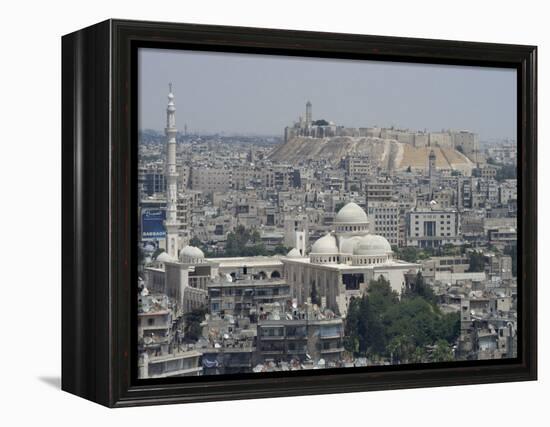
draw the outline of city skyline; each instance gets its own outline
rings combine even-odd
[[[171,81],[178,96],[179,126],[181,131],[187,125],[190,132],[281,136],[285,127],[303,115],[306,100],[312,101],[314,119],[332,120],[339,125],[353,127],[372,126],[406,128],[413,130],[437,131],[443,129],[468,130],[477,133],[481,140],[516,138],[516,71],[511,69],[493,69],[477,67],[394,63],[383,62],[310,58],[150,49],[139,49],[139,129],[161,130],[164,126],[162,114],[166,84]]]
[[[190,117],[206,117],[209,122],[251,129],[280,119],[295,101],[279,96],[264,102],[276,88],[262,78],[251,84],[241,75],[209,86],[205,97],[186,97],[170,82],[159,88],[164,135],[142,135],[138,141],[138,221],[137,338],[139,379],[274,372],[516,358],[518,353],[518,269],[517,248],[518,226],[517,146],[513,144],[478,144],[478,136],[470,131],[418,132],[384,128],[354,127],[335,113],[355,114],[362,109],[358,99],[352,100],[348,81],[336,96],[349,101],[335,102],[334,115],[316,114],[314,97],[304,105],[303,117],[294,123],[278,123],[284,130],[284,144],[266,144],[264,137],[222,138],[216,135],[180,136],[181,145],[175,139]],[[229,115],[223,112],[230,99],[240,99]],[[265,88],[264,94],[251,93],[260,80]],[[254,114],[246,109],[249,99],[256,100]],[[206,103],[213,92],[220,102]],[[235,69],[252,69],[241,63]],[[216,81],[210,75],[199,81]],[[251,92],[237,98],[239,90]],[[484,117],[496,115],[493,108]]]

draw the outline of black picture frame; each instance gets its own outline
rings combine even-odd
[[[533,380],[537,378],[537,52],[536,46],[528,46],[250,28],[117,20],[109,20],[62,37],[62,389],[105,406],[113,407],[302,395]],[[449,64],[515,68],[518,76],[517,108],[518,132],[518,306],[521,316],[518,320],[518,358],[501,360],[351,369],[308,372],[205,377],[192,381],[137,381],[134,324],[136,236],[136,149],[131,146],[136,139],[136,47],[154,47],[335,58],[348,58],[438,64]]]

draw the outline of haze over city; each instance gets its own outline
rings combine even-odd
[[[313,103],[313,118],[328,120],[347,127],[375,126],[405,128],[416,130],[466,129],[478,134],[481,141],[516,137],[516,71],[511,69],[414,64],[225,53],[199,52],[153,49],[139,49],[139,128],[160,130],[164,128],[167,82],[172,82],[176,96],[180,130],[186,123],[190,132],[235,134],[282,135],[284,127],[298,119],[308,99]]]

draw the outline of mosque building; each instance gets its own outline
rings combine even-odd
[[[306,302],[311,295],[313,288],[326,306],[345,317],[350,298],[359,296],[365,292],[369,282],[383,276],[390,284],[393,290],[400,294],[405,285],[405,273],[418,271],[420,265],[395,259],[389,242],[382,236],[369,233],[369,224],[366,212],[356,203],[347,203],[335,216],[333,230],[319,239],[312,245],[309,256],[301,256],[299,251],[292,249],[283,260],[285,277],[298,304]]]
[[[290,289],[290,297],[299,305],[310,301],[314,288],[322,308],[327,308],[345,318],[350,298],[362,295],[366,290],[369,282],[382,276],[389,281],[393,290],[400,294],[405,285],[405,273],[416,272],[421,266],[395,259],[389,242],[382,236],[369,233],[369,223],[366,212],[356,203],[347,203],[335,216],[332,230],[313,244],[310,253],[306,256],[306,245],[293,249],[284,257],[244,257],[207,259],[199,248],[188,245],[180,249],[181,240],[178,231],[179,225],[176,214],[177,177],[175,147],[176,143],[175,110],[174,97],[171,84],[168,99],[166,132],[167,142],[166,176],[167,182],[166,252],[161,253],[144,271],[148,289],[167,295],[174,300],[183,314],[207,303],[209,286],[223,286],[225,282],[229,284],[236,280],[251,281],[261,287],[262,281],[267,286],[269,281],[281,282]],[[306,121],[311,126],[311,103],[307,102]]]
[[[206,303],[208,286],[216,283],[223,288],[223,282],[227,276],[230,284],[233,280],[253,280],[259,285],[264,281],[267,287],[270,281],[283,279],[289,287],[291,298],[299,305],[309,302],[314,288],[323,306],[345,318],[351,297],[360,297],[367,289],[369,282],[381,276],[388,280],[392,289],[400,294],[405,285],[405,274],[419,271],[420,265],[395,259],[389,242],[382,236],[369,233],[369,223],[365,211],[355,203],[348,203],[336,214],[332,231],[319,239],[312,245],[309,255],[305,256],[294,247],[285,257],[244,257],[207,259],[199,248],[187,246],[182,249],[177,260],[166,253],[161,253],[152,265],[145,268],[150,288],[176,299],[185,312]]]

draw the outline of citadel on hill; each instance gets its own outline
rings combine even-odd
[[[427,132],[375,127],[348,128],[322,119],[313,121],[312,104],[308,101],[306,105],[305,119],[301,116],[293,125],[285,128],[284,135],[284,144],[277,148],[270,157],[272,160],[296,163],[318,158],[337,159],[342,158],[351,153],[368,156],[372,164],[386,170],[403,170],[408,168],[420,170],[426,169],[428,156],[431,151],[435,152],[439,168],[460,171],[470,174],[478,159],[479,148],[477,135],[468,131],[453,131]]]

